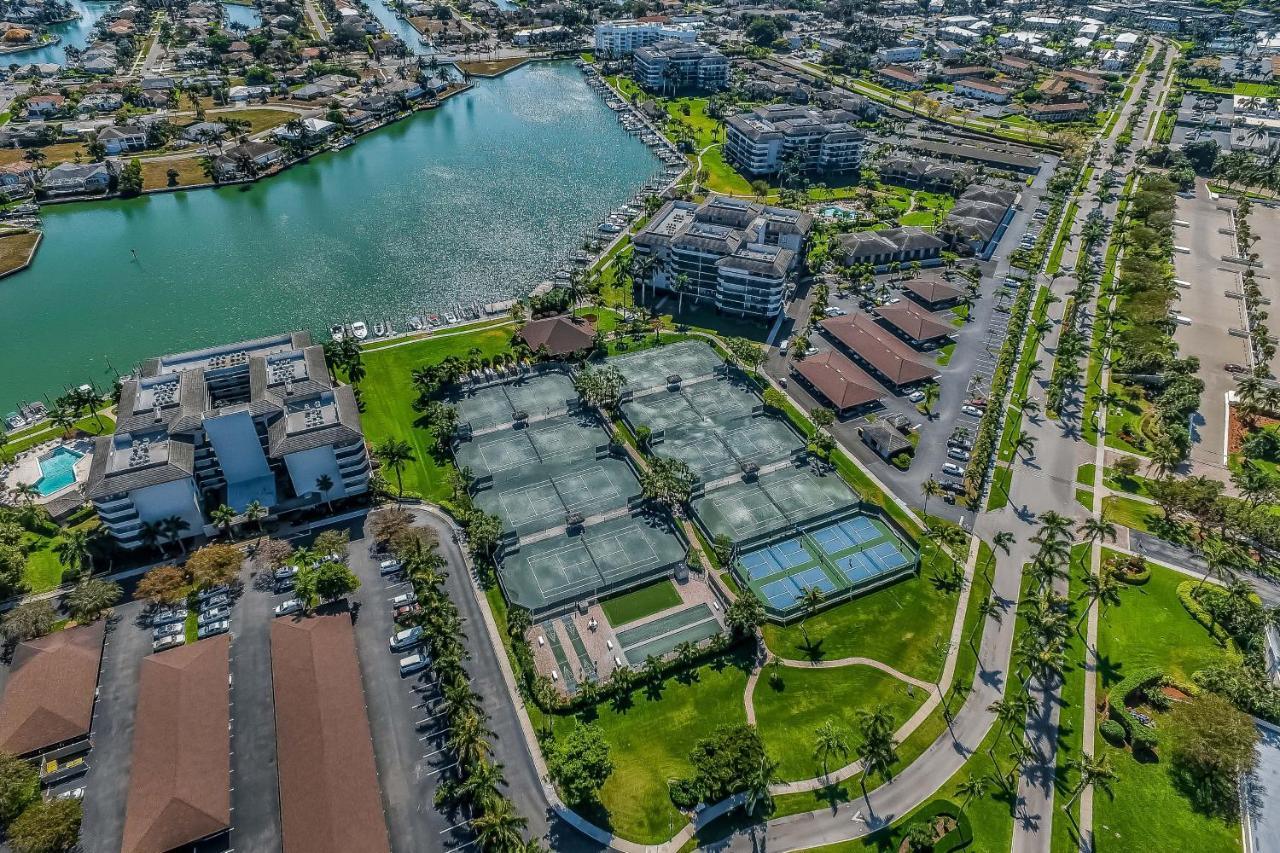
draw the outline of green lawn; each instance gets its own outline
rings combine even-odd
[[[926,700],[926,693],[905,683],[874,668],[866,666],[852,666],[835,669],[814,669],[780,668],[781,688],[775,688],[769,677],[773,667],[768,667],[755,688],[754,699],[758,727],[771,755],[779,762],[778,774],[782,780],[798,780],[821,775],[822,765],[814,756],[815,730],[830,718],[846,733],[851,751],[849,757],[831,756],[827,769],[834,769],[856,758],[861,742],[857,732],[859,711],[871,711],[882,704],[892,714],[895,730]]]
[[[28,549],[24,578],[31,592],[43,592],[61,585],[64,567],[56,553],[52,550],[54,539],[33,536],[26,540]]]
[[[1092,490],[1079,488],[1075,489],[1075,499],[1081,506],[1087,510],[1092,511],[1093,507],[1094,497]]]
[[[361,417],[367,439],[374,446],[389,438],[403,439],[412,446],[416,460],[403,468],[404,492],[437,502],[448,502],[450,497],[445,484],[445,470],[451,463],[448,459],[436,457],[432,450],[434,439],[428,431],[415,425],[420,416],[411,405],[418,395],[410,379],[410,371],[425,364],[439,362],[449,355],[466,358],[476,349],[479,356],[491,356],[510,347],[511,327],[500,326],[473,330],[465,334],[425,338],[405,345],[365,350],[362,358],[367,373],[360,386],[365,407]],[[385,474],[392,487],[396,486],[394,473],[388,470]]]
[[[7,463],[20,453],[36,445],[58,438],[61,432],[51,424],[45,423],[34,427],[7,434],[7,443],[0,447],[0,463]],[[72,428],[90,435],[110,434],[114,429],[113,419],[99,414],[97,421],[92,417],[85,418],[76,422]]]
[[[1110,490],[1126,492],[1148,498],[1152,497],[1149,487],[1151,480],[1140,475],[1127,476],[1122,474],[1116,469],[1112,467],[1107,467],[1104,472],[1104,483]]]
[[[941,669],[941,661],[932,654],[930,644],[933,638],[946,636],[954,617],[959,594],[941,590],[932,578],[936,570],[948,567],[951,561],[933,548],[927,548],[921,574],[818,613],[800,623],[783,626],[770,623],[764,626],[764,636],[770,651],[782,657],[802,660],[814,657],[829,660],[860,656],[876,659],[912,676],[932,681]],[[813,646],[805,643],[805,630]],[[957,557],[964,559],[963,550]]]
[[[1099,848],[1118,853],[1176,849],[1206,853],[1238,851],[1241,845],[1240,824],[1210,818],[1192,810],[1187,800],[1174,788],[1167,761],[1137,761],[1128,751],[1111,747],[1099,736],[1099,752],[1109,755],[1119,778],[1113,784],[1114,798],[1098,793],[1094,799],[1094,826]],[[1122,588],[1120,605],[1105,612],[1098,628],[1100,692],[1118,682],[1128,671],[1159,665],[1174,679],[1185,680],[1195,671],[1236,652],[1225,650],[1186,612],[1176,597],[1176,586],[1187,578],[1179,573],[1153,565],[1148,584]]]
[[[1109,407],[1107,418],[1107,446],[1146,456],[1146,441],[1141,432],[1141,420],[1151,406],[1143,397],[1140,391],[1116,384],[1112,388],[1125,399],[1121,404]],[[1135,441],[1131,442],[1121,435],[1126,431]]]
[[[189,644],[197,642],[198,638],[198,613],[194,610],[189,611],[184,624],[185,643]]]
[[[672,581],[668,578],[658,582],[604,601],[601,604],[604,614],[612,626],[616,628],[626,624],[679,605],[682,600]]]
[[[1152,504],[1121,496],[1111,495],[1103,498],[1103,514],[1107,519],[1115,524],[1150,533],[1151,518],[1158,518],[1161,512],[1159,508]]]
[[[1092,488],[1096,477],[1096,467],[1095,463],[1087,463],[1078,467],[1076,481],[1078,484],[1085,485]]]
[[[1060,808],[1071,796],[1077,775],[1068,768],[1069,761],[1079,758],[1082,750],[1084,715],[1085,663],[1084,624],[1080,624],[1079,629],[1070,636],[1066,651],[1070,666],[1064,675],[1059,722],[1055,796],[1055,811],[1051,834],[1052,850],[1056,853],[1078,853],[1080,845],[1075,822],[1080,814],[1078,800],[1072,809],[1072,819],[1068,819]],[[1085,616],[1085,602],[1075,600],[1083,589],[1084,579],[1090,572],[1090,545],[1080,544],[1071,549],[1070,579],[1069,596],[1072,600],[1070,618],[1076,623]]]
[[[992,478],[992,486],[988,496],[986,511],[993,511],[1005,507],[1008,503],[1008,493],[1011,486],[1013,475],[1013,469],[1008,467],[1002,467],[996,466]]]
[[[619,710],[606,703],[598,707],[591,722],[600,727],[609,745],[614,771],[600,792],[603,814],[586,809],[588,817],[624,838],[642,844],[656,844],[666,840],[687,821],[670,803],[667,782],[693,772],[687,758],[696,741],[710,734],[720,725],[745,723],[744,697],[749,661],[743,655],[716,666],[705,666],[694,671],[692,681],[669,680],[662,685],[660,697],[653,698],[644,690],[636,690],[631,707]],[[556,717],[552,727],[557,738],[565,736],[580,723],[579,717]]]

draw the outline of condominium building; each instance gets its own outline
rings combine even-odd
[[[682,298],[714,305],[717,310],[741,317],[773,318],[780,312],[793,275],[800,262],[813,218],[808,213],[713,195],[701,205],[685,201],[668,202],[633,240],[638,257],[655,259],[649,286],[683,294]]]
[[[827,174],[855,173],[860,166],[865,136],[853,127],[856,116],[842,109],[821,111],[809,108],[780,104],[771,104],[732,116],[726,122],[726,158],[738,168],[749,175],[777,174],[788,160],[798,157],[806,171]]]
[[[638,84],[649,91],[677,91],[690,88],[711,91],[728,88],[730,68],[728,58],[710,45],[667,40],[636,49],[633,53],[633,76]]]
[[[665,41],[692,43],[697,40],[697,30],[687,25],[674,25],[664,20],[619,20],[597,23],[594,29],[594,49],[596,54],[609,57],[630,56],[637,49]]]
[[[239,513],[255,502],[273,515],[365,492],[369,483],[370,469],[356,399],[350,386],[337,386],[329,377],[322,346],[312,344],[308,333],[300,332],[149,359],[135,377],[122,382],[115,434],[97,438],[86,491],[107,531],[125,548],[142,546],[160,522],[175,518],[184,524],[181,537],[205,533],[207,512],[225,503]]]

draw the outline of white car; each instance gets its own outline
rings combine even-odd
[[[415,626],[408,629],[396,633],[389,638],[389,649],[394,652],[406,650],[415,646],[421,642],[424,633],[422,626]]]
[[[410,591],[396,596],[390,600],[393,608],[399,607],[405,605],[416,603],[417,597],[415,592]]]
[[[916,403],[922,402],[925,398],[924,392],[916,389],[906,396],[909,402]]]
[[[197,624],[201,626],[214,622],[226,619],[230,616],[230,608],[225,606],[221,606],[206,610],[200,613],[197,619]]]
[[[171,623],[155,628],[153,632],[153,640],[158,641],[170,636],[176,635],[180,636],[184,634],[185,628],[183,623],[180,622],[176,623]]]
[[[981,418],[984,414],[982,410],[972,405],[964,405],[961,409],[962,413],[971,417],[977,418]]]
[[[380,574],[384,576],[395,574],[400,571],[402,564],[399,560],[389,559],[381,562],[379,566]]]
[[[420,652],[403,658],[399,659],[399,671],[402,678],[425,669],[429,663],[429,659],[424,653]]]
[[[288,615],[302,611],[302,602],[297,598],[287,600],[273,608],[274,615],[278,617]]]
[[[199,628],[198,633],[198,639],[203,639],[225,633],[229,631],[230,621],[226,619],[208,623]]]
[[[942,466],[943,473],[951,476],[962,477],[964,473],[963,469],[960,466],[953,462],[945,462]]]
[[[168,635],[157,640],[153,644],[153,652],[160,652],[168,649],[177,647],[185,644],[185,637],[184,633],[177,633]]]
[[[61,800],[74,799],[83,799],[85,792],[85,787],[79,787],[65,791],[64,791],[56,795],[55,799]]]
[[[184,622],[189,612],[184,608],[170,608],[157,611],[152,617],[151,624],[155,627]]]
[[[962,448],[956,447],[949,447],[946,454],[953,459],[961,461],[968,461],[971,454]]]

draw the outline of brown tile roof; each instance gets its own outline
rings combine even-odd
[[[144,658],[141,669],[122,850],[126,853],[163,853],[219,834],[230,827],[229,638],[226,634]]]
[[[389,853],[388,839],[350,612],[342,612],[296,620],[275,619],[270,630],[277,741],[277,754],[284,853]]]
[[[896,304],[882,306],[875,309],[876,314],[893,325],[915,341],[926,341],[953,334],[955,327],[941,316],[925,311],[912,303],[904,301]]]
[[[895,385],[903,385],[937,376],[938,372],[935,367],[918,361],[915,351],[877,324],[871,316],[860,312],[856,312],[847,316],[832,317],[822,321],[821,325],[829,334],[863,359]]]
[[[19,644],[14,654],[11,670],[0,705],[0,750],[19,756],[88,736],[91,724],[103,645],[105,622],[100,620],[91,625],[69,629]]]
[[[909,278],[902,287],[916,295],[922,300],[931,304],[960,299],[964,294],[963,289],[938,278],[934,277]]]
[[[863,405],[887,396],[887,392],[864,371],[843,355],[833,350],[828,350],[802,360],[793,368],[817,390],[838,410]]]
[[[573,319],[564,315],[555,317],[529,321],[518,334],[535,353],[545,346],[551,356],[563,356],[593,347],[596,330],[594,324],[584,319]]]

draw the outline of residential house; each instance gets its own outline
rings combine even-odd
[[[97,141],[102,144],[107,154],[113,155],[144,150],[147,144],[147,131],[141,127],[131,124],[117,126],[113,125],[103,128],[97,135]]]
[[[227,132],[227,126],[219,122],[213,121],[195,122],[183,129],[181,133],[182,138],[189,141],[199,143],[208,143],[223,137]]]
[[[1091,107],[1083,102],[1064,102],[1060,103],[1038,104],[1028,104],[1025,108],[1028,117],[1038,121],[1051,122],[1076,121],[1086,118],[1091,112]]]
[[[282,147],[266,142],[251,140],[242,144],[229,148],[214,160],[214,165],[220,180],[231,180],[244,177],[250,177],[254,170],[260,173],[285,160]]]
[[[25,115],[28,120],[50,118],[61,113],[65,107],[66,101],[63,95],[56,94],[43,94],[30,96],[27,100],[25,110]]]
[[[101,162],[85,164],[63,163],[47,170],[40,184],[41,192],[49,196],[104,193],[110,188],[111,174],[106,164]]]

